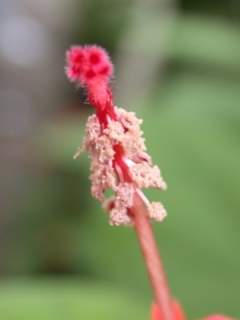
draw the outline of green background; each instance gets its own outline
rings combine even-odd
[[[126,47],[126,52],[134,53],[148,63],[155,56],[164,57],[163,67],[154,69],[154,80],[147,91],[134,96],[121,94],[117,75],[112,85],[121,101],[130,100],[133,105],[126,108],[136,111],[139,117],[144,119],[143,127],[148,149],[155,163],[159,164],[169,186],[165,193],[150,189],[145,193],[152,199],[160,199],[169,213],[163,224],[154,224],[154,229],[166,270],[172,293],[182,304],[190,319],[198,319],[208,314],[221,313],[236,317],[240,316],[240,276],[239,234],[240,141],[240,44],[239,5],[237,1],[201,2],[180,1],[172,4],[175,14],[170,24],[162,25],[161,17],[166,9],[152,6],[141,6],[132,1],[91,1],[82,1],[81,14],[86,19],[80,20],[74,14],[71,22],[62,22],[63,28],[71,24],[72,28],[65,30],[64,39],[60,39],[60,69],[64,64],[64,51],[72,43],[96,42],[105,46],[112,54],[117,74],[119,73],[122,42],[129,29],[134,30],[134,45]],[[0,264],[1,268],[0,303],[0,319],[12,320],[85,319],[148,319],[152,296],[134,232],[131,228],[115,228],[108,225],[106,216],[97,202],[90,197],[89,164],[86,154],[76,161],[71,159],[83,135],[84,122],[92,110],[89,106],[80,104],[84,99],[81,91],[77,92],[67,82],[62,71],[51,69],[62,79],[61,95],[57,91],[53,94],[62,98],[61,104],[56,104],[51,113],[44,112],[44,121],[35,133],[28,137],[31,144],[30,161],[31,173],[18,173],[18,189],[8,195],[12,204],[1,245]],[[73,3],[73,11],[77,12],[79,3]]]

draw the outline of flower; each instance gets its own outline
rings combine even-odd
[[[96,112],[88,118],[85,131],[85,135],[82,145],[76,153],[75,158],[83,151],[87,151],[91,159],[91,176],[90,174],[92,196],[101,202],[103,206],[109,213],[109,220],[111,225],[132,225],[132,219],[130,209],[133,204],[133,196],[135,192],[142,198],[147,208],[148,216],[158,221],[162,221],[167,214],[162,204],[158,202],[151,203],[144,195],[141,189],[151,187],[166,190],[166,184],[162,177],[158,166],[153,165],[151,157],[147,152],[142,132],[140,128],[142,120],[137,118],[135,114],[115,106],[113,102],[112,93],[109,82],[113,74],[113,66],[108,55],[105,50],[95,45],[91,46],[73,46],[67,51],[66,58],[66,73],[70,81],[82,86],[86,89],[89,103],[95,108]],[[113,190],[114,196],[107,199],[104,192],[109,189]]]
[[[173,300],[172,303],[173,320],[187,320],[187,319],[180,304],[175,300]],[[151,308],[151,320],[164,320],[162,313],[159,307],[154,303]],[[216,315],[218,314],[214,315],[213,315],[205,317],[201,320],[233,320],[233,319],[227,316],[221,315]]]

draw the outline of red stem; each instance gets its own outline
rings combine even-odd
[[[109,119],[118,121],[113,102],[111,89],[108,86],[109,79],[112,74],[112,65],[106,52],[102,49],[96,46],[88,47],[72,47],[67,54],[67,73],[70,80],[79,84],[83,83],[88,88],[88,100],[96,109],[97,114],[100,123],[103,129],[107,127]],[[159,307],[163,316],[162,320],[173,320],[171,308],[171,300],[166,278],[160,258],[147,213],[147,209],[143,201],[137,193],[135,193],[134,204],[129,213],[133,216],[136,231],[148,272],[150,280],[155,296],[155,301]],[[119,143],[114,146],[115,156],[113,163],[120,181],[133,183],[129,169],[124,157],[124,151],[123,146]],[[102,63],[102,71],[95,69],[96,59]],[[95,62],[89,58],[95,56]]]
[[[146,266],[151,285],[154,293],[155,298],[155,302],[158,306],[162,314],[163,320],[173,320],[173,316],[171,306],[171,299],[170,292],[168,287],[167,280],[161,260],[156,242],[154,237],[152,228],[150,224],[149,219],[147,215],[147,209],[143,201],[136,192],[134,199],[134,204],[131,209],[131,213],[133,216],[134,221],[135,229],[139,242],[142,253]]]

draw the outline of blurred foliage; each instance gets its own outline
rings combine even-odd
[[[76,9],[75,23],[76,29],[73,35],[73,39],[80,38],[82,43],[97,43],[102,46],[108,49],[112,54],[114,52],[122,35],[126,31],[129,26],[130,20],[129,9],[131,6],[132,0],[115,0],[111,1],[107,0],[101,0],[101,3],[95,0],[87,0],[89,1],[79,2],[76,6],[80,6],[79,10]],[[79,12],[82,12],[82,16],[79,22]],[[80,24],[81,28],[78,28]]]
[[[208,17],[204,17],[197,15],[191,16],[182,16],[176,23],[173,29],[173,35],[171,38],[171,44],[169,47],[169,56],[178,60],[182,63],[187,64],[190,66],[198,65],[199,70],[202,68],[221,69],[218,71],[227,71],[239,76],[240,68],[240,37],[239,26],[226,23],[219,19],[211,19]]]
[[[89,319],[110,320],[114,319],[119,320],[129,318],[143,320],[147,318],[149,312],[146,308],[149,306],[139,305],[135,298],[129,295],[122,295],[111,287],[79,282],[80,281],[67,279],[59,281],[52,279],[44,280],[40,279],[31,281],[25,279],[2,285],[2,291],[0,291],[0,307],[1,315],[4,315],[5,319],[12,320],[24,320],[28,319],[45,320],[56,319],[63,320],[72,319],[70,320]],[[14,309],[12,306],[14,303]]]
[[[144,120],[144,129],[148,147],[155,163],[159,162],[170,189],[161,195],[157,190],[146,191],[149,197],[155,199],[161,198],[169,214],[164,224],[155,226],[156,235],[160,246],[173,293],[180,299],[191,317],[200,317],[217,311],[239,317],[239,278],[240,260],[238,245],[240,238],[238,213],[240,209],[239,190],[240,173],[239,166],[240,110],[239,106],[240,94],[239,88],[240,76],[240,28],[205,16],[182,16],[168,28],[164,51],[168,58],[169,69],[161,87],[155,85],[154,91],[147,104],[142,106],[138,113]],[[151,296],[133,230],[128,228],[113,228],[107,225],[107,217],[103,214],[99,204],[91,198],[88,177],[88,163],[86,155],[74,162],[71,158],[83,134],[83,125],[86,115],[77,116],[47,125],[42,136],[36,138],[36,151],[42,168],[41,177],[29,181],[28,196],[20,209],[20,220],[13,231],[12,241],[15,251],[10,244],[9,256],[5,264],[9,272],[25,274],[50,273],[78,273],[81,277],[76,280],[27,282],[3,285],[0,291],[0,308],[9,320],[32,319],[76,319],[84,315],[86,319],[147,319],[147,310]],[[161,50],[157,40],[158,28],[156,19],[143,27],[156,33],[150,39],[148,31],[142,33],[138,49],[148,54],[153,50]],[[113,33],[109,32],[104,29],[86,30],[86,39],[90,42],[96,39],[95,33],[102,32],[108,47],[115,48]],[[89,1],[87,9],[91,11],[90,19],[101,19],[96,8],[97,2]],[[11,308],[13,298],[15,307]],[[116,21],[116,28],[121,29]]]

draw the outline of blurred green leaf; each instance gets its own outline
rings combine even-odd
[[[146,320],[149,312],[149,306],[145,306],[132,296],[123,292],[117,291],[106,285],[98,285],[80,281],[76,279],[49,280],[42,278],[37,280],[22,280],[16,279],[13,281],[3,283],[0,290],[0,315],[2,319],[13,320],[51,320],[55,319],[62,320],[77,320],[81,319],[90,320],[106,320],[139,319]]]
[[[187,63],[198,63],[207,64],[209,68],[217,67],[221,69],[230,68],[232,72],[240,71],[240,30],[238,25],[232,25],[223,20],[217,19],[211,18],[213,17],[188,15],[190,16],[182,16],[177,19],[173,27],[172,36],[170,39],[168,52],[170,56],[179,60],[183,60]]]
[[[169,61],[173,60],[193,66],[196,65],[206,66],[208,71],[215,68],[222,70],[228,70],[236,74],[240,69],[240,30],[239,25],[233,25],[222,19],[214,18],[210,16],[196,15],[186,15],[166,16],[159,19],[159,12],[149,14],[145,15],[144,21],[139,19],[138,32],[142,36],[137,39],[133,50],[150,55],[154,52],[154,54],[159,53],[159,57]]]

